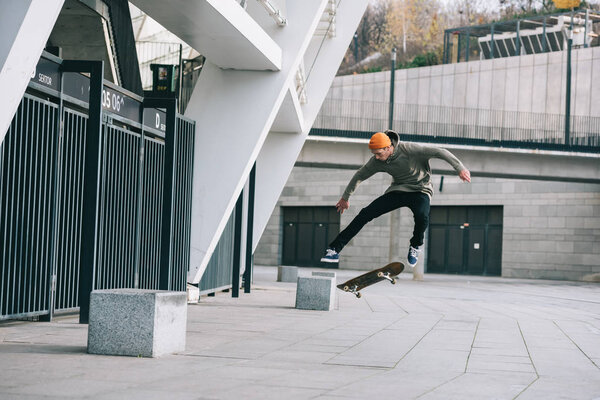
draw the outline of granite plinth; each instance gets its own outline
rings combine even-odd
[[[297,281],[296,304],[296,309],[313,310],[328,311],[334,309],[335,297],[335,279],[330,277],[312,276],[310,277],[299,277]]]
[[[187,292],[176,292],[152,290],[130,289],[112,289],[110,290],[99,290],[91,292],[88,337],[88,352],[93,354],[155,357],[185,350],[187,310]]]

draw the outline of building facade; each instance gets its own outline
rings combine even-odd
[[[506,277],[581,280],[600,271],[600,185],[595,184],[536,181],[474,177],[471,184],[464,184],[456,175],[433,175],[434,193],[430,225],[427,232],[421,261],[426,272],[499,275]],[[289,207],[311,209],[322,207],[333,209],[354,171],[347,169],[318,168],[295,166],[255,253],[255,262],[260,265],[282,265],[286,238],[284,214]],[[340,268],[366,270],[382,265],[392,260],[405,261],[414,222],[410,210],[404,209],[372,220],[348,245],[341,254]],[[359,211],[384,192],[390,182],[389,175],[377,174],[360,185],[350,200],[350,209],[338,217],[340,229],[344,228]],[[327,244],[313,235],[312,245],[321,247],[315,252],[321,254]],[[309,245],[298,252],[314,251]],[[313,259],[313,266],[319,266],[318,259]]]

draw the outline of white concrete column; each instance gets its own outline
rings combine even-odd
[[[331,38],[319,36],[313,38],[304,57],[305,72],[307,77],[306,88],[308,103],[301,106],[303,121],[301,131],[295,133],[270,132],[262,148],[257,160],[256,194],[253,245],[255,249],[272,213],[277,201],[302,148],[310,130],[326,96],[344,55],[352,39],[353,35],[368,4],[368,0],[342,0],[338,5],[336,13],[336,36]]]
[[[237,198],[262,147],[292,82],[298,67],[325,8],[327,0],[288,1],[286,10],[289,24],[282,28],[273,23],[264,29],[281,48],[283,53],[283,63],[280,71],[259,71],[224,69],[220,68],[207,59],[186,111],[186,116],[197,121],[195,147],[190,269],[187,280],[198,283],[202,275],[226,224]],[[285,148],[279,148],[281,154],[293,159],[298,155]],[[277,197],[285,182],[271,189],[277,191]],[[225,49],[235,55],[236,48]]]
[[[4,0],[1,5],[0,18],[0,86],[3,92],[0,98],[0,144],[2,142],[25,91],[28,83],[35,68],[62,7],[64,0]]]

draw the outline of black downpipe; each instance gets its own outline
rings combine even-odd
[[[234,251],[232,271],[232,297],[236,298],[239,297],[240,281],[240,271],[241,253],[242,231],[243,195],[243,189],[236,202],[235,211],[234,242]]]
[[[249,176],[248,208],[247,231],[245,269],[243,280],[244,284],[244,293],[251,293],[252,270],[253,268],[253,228],[254,212],[255,190],[256,166],[256,162],[255,162]]]

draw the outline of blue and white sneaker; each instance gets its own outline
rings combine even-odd
[[[339,261],[339,253],[333,249],[329,248],[326,251],[326,255],[320,260],[321,262],[334,263],[338,263]]]
[[[414,268],[416,265],[418,261],[418,256],[421,251],[420,248],[416,248],[410,245],[408,254],[407,259],[409,266]]]

